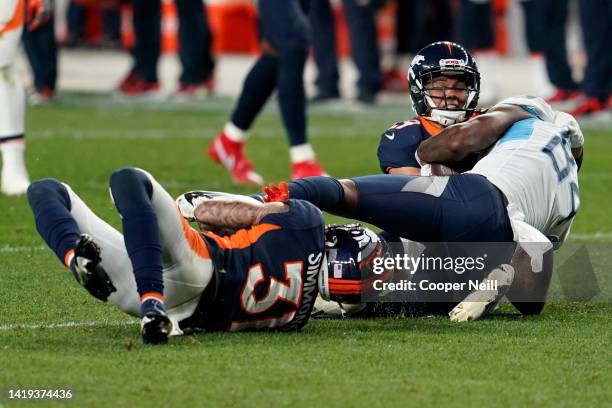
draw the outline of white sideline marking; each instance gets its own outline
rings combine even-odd
[[[0,247],[0,253],[14,253],[19,252],[40,251],[45,250],[47,247],[43,245],[39,245],[33,246],[34,245],[26,246],[15,246],[5,245]]]
[[[612,238],[612,231],[607,231],[609,232],[605,232],[583,233],[570,233],[570,240],[571,238],[580,239],[595,239]]]
[[[75,322],[53,323],[16,324],[10,324],[0,325],[0,329],[5,331],[19,329],[49,329],[66,328],[86,326],[124,326],[137,324],[139,322],[135,320],[125,320],[123,321],[89,321]]]

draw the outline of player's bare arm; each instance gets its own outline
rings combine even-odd
[[[533,116],[521,108],[513,105],[503,105],[491,109],[485,114],[479,116],[467,122],[453,125],[446,128],[440,134],[421,143],[417,151],[417,155],[423,162],[432,163],[440,163],[460,161],[471,153],[479,152],[491,146],[517,121],[529,118]]]
[[[224,229],[230,229],[234,230],[243,228],[247,228],[259,223],[264,216],[268,214],[287,212],[289,208],[287,204],[279,202],[265,203],[219,200],[210,200],[202,203],[197,207],[194,214],[196,219],[202,226]]]

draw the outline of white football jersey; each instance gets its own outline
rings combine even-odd
[[[563,241],[569,231],[572,219],[580,204],[577,171],[577,166],[573,158],[568,138],[568,128],[554,124],[555,112],[540,98],[517,97],[504,100],[499,104],[511,104],[520,106],[535,117],[517,122],[506,132],[485,157],[478,162],[470,172],[483,175],[505,194],[510,204],[514,204],[525,216],[524,221],[537,229],[552,240]]]

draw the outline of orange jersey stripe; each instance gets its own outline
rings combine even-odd
[[[241,229],[232,235],[231,236],[223,237],[210,232],[204,232],[205,235],[215,240],[215,241],[222,249],[243,249],[253,244],[266,233],[272,231],[282,229],[279,226],[271,224],[259,224],[247,229]]]
[[[182,222],[183,233],[191,249],[199,256],[204,259],[210,260],[211,256],[208,248],[204,240],[196,230],[195,231],[181,215],[180,218]]]
[[[23,26],[25,18],[25,0],[18,0],[15,9],[14,13],[11,19],[5,26],[0,28],[0,35],[16,29],[20,29]],[[3,0],[1,1],[7,1]]]

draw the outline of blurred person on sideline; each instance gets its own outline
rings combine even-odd
[[[235,184],[254,185],[264,185],[264,178],[255,171],[253,165],[246,155],[245,148],[249,131],[258,115],[272,94],[276,90],[281,115],[290,147],[291,179],[325,175],[308,140],[307,132],[306,101],[304,85],[304,68],[309,47],[309,26],[307,14],[307,4],[298,0],[260,0],[258,4],[262,41],[262,53],[245,78],[240,95],[229,120],[215,139],[209,144],[208,153],[214,162],[221,164],[229,171]]]

